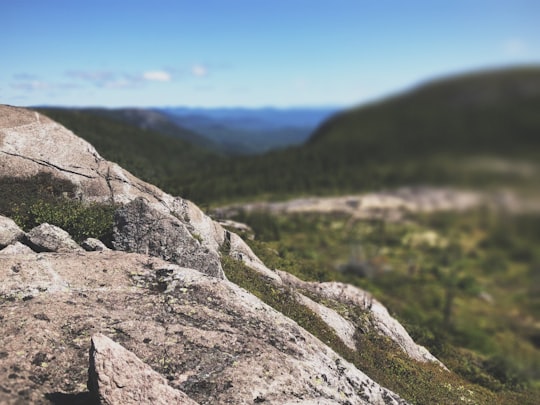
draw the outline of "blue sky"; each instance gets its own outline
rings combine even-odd
[[[347,106],[369,101],[407,88],[424,80],[464,71],[521,64],[540,64],[540,1],[508,0],[440,0],[423,1],[357,0],[139,0],[119,1],[1,0],[0,5],[2,20],[0,27],[0,103],[18,105],[115,106],[278,106]]]

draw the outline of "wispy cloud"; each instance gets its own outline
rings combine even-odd
[[[74,70],[66,72],[66,76],[78,80],[90,83],[99,88],[118,89],[122,89],[137,88],[144,84],[144,82],[167,82],[172,80],[172,75],[168,71],[162,70],[152,70],[137,74],[132,74],[124,72],[102,71],[92,71]]]
[[[34,81],[39,79],[39,76],[33,74],[23,73],[17,73],[19,74],[14,74],[13,77],[15,80],[26,81]]]
[[[528,46],[526,42],[519,38],[510,38],[502,42],[503,51],[506,55],[513,56],[521,56],[526,54],[528,50]]]
[[[148,71],[144,72],[142,76],[144,80],[150,81],[154,81],[165,82],[171,81],[172,77],[170,73],[166,71],[160,70],[156,70],[154,71]]]
[[[84,82],[89,83],[98,88],[119,89],[124,89],[137,87],[141,83],[142,79],[140,76],[128,75],[130,74],[101,70],[72,70],[65,73],[67,77]]]
[[[60,82],[62,83],[49,82],[41,80],[19,80],[16,82],[11,84],[10,87],[14,89],[26,92],[46,91],[53,90],[63,90],[76,89],[81,87],[79,84],[70,82]],[[35,76],[29,75],[33,77]]]
[[[138,80],[130,78],[118,78],[116,79],[107,81],[101,84],[100,87],[110,89],[128,89],[137,87],[140,83],[140,80]]]
[[[180,70],[168,69],[163,69],[145,70],[137,72],[126,72],[110,70],[92,70],[76,69],[63,72],[63,81],[58,81],[43,79],[39,76],[23,72],[12,75],[13,80],[9,86],[13,89],[27,93],[39,91],[44,91],[78,89],[92,87],[99,89],[135,89],[149,86],[153,83],[160,83],[170,82],[182,76]],[[183,70],[185,75],[189,70],[194,77],[203,77],[209,74],[207,66],[200,64],[196,64],[190,67],[190,71],[187,67]]]
[[[101,85],[107,82],[115,79],[116,74],[110,71],[93,71],[75,70],[65,72],[67,76],[73,79],[77,79],[87,81],[92,83],[96,85]]]
[[[18,90],[29,91],[47,90],[53,87],[48,83],[43,81],[33,80],[31,81],[24,81],[11,84],[11,87]]]
[[[191,71],[192,74],[197,77],[204,77],[208,75],[208,70],[207,66],[200,64],[196,64],[192,66]]]

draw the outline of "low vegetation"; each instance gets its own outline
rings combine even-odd
[[[385,223],[381,221],[352,221],[344,216],[297,215],[275,216],[263,213],[241,214],[237,219],[246,222],[254,229],[256,238],[248,243],[268,266],[288,271],[306,280],[321,281],[337,280],[353,284],[372,292],[406,328],[418,343],[424,345],[454,372],[452,376],[440,374],[436,367],[414,364],[380,337],[357,334],[358,345],[362,348],[356,355],[341,344],[330,345],[376,380],[414,403],[470,403],[533,404],[540,390],[540,360],[538,320],[540,304],[538,289],[540,273],[540,217],[501,217],[485,210],[460,214],[450,213],[413,216],[400,223]],[[254,284],[248,276],[243,276],[245,287],[251,291]],[[371,269],[369,274],[358,274],[359,270]],[[319,328],[309,324],[305,328],[312,331]]]
[[[27,178],[12,178],[6,177],[0,178],[0,193],[3,197],[0,201],[0,214],[12,218],[25,232],[40,224],[47,223],[60,227],[69,233],[76,242],[80,242],[89,237],[97,238],[108,244],[111,240],[113,227],[113,218],[116,207],[111,204],[83,203],[76,199],[74,185],[68,181],[55,178],[45,173],[41,173],[33,177]]]

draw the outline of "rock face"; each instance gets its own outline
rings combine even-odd
[[[354,219],[383,219],[393,221],[401,220],[406,213],[446,211],[464,211],[487,203],[491,199],[486,195],[476,192],[444,188],[418,187],[414,188],[402,188],[392,191],[340,197],[315,198],[317,197],[297,199],[284,202],[261,202],[225,207],[215,210],[215,214],[220,217],[226,218],[237,213],[241,210],[246,212],[259,211],[267,211],[275,213],[344,213],[350,215]]]
[[[59,252],[82,251],[82,249],[71,237],[67,232],[60,228],[53,225],[47,224],[45,223],[33,228],[26,236],[29,245],[37,252]]]
[[[12,219],[5,217],[0,215],[0,249],[1,249],[13,243],[22,239],[24,235],[24,233],[17,225]]]
[[[113,241],[113,245],[116,250],[149,254],[183,266],[195,269],[218,278],[224,278],[223,272],[217,252],[201,245],[202,237],[196,233],[192,235],[182,221],[171,215],[167,215],[149,206],[143,198],[137,198],[120,209],[115,214],[115,223]]]
[[[220,264],[214,259],[219,257],[219,248],[224,240],[225,231],[220,225],[209,218],[194,204],[181,198],[171,196],[154,186],[135,177],[116,164],[103,159],[97,152],[94,147],[57,123],[38,113],[21,108],[0,105],[0,176],[26,178],[42,173],[49,173],[55,178],[67,180],[75,186],[78,199],[82,201],[122,204],[126,204],[140,197],[144,198],[149,213],[156,218],[159,212],[162,218],[168,218],[170,226],[174,227],[182,223],[181,230],[182,247],[175,254],[172,250],[166,254],[179,256],[187,254],[190,248],[196,252],[199,259],[205,255],[204,251],[208,250],[206,257],[213,261],[206,266],[208,272],[219,277],[223,276]],[[116,246],[127,246],[130,251],[136,251],[126,239],[119,238]],[[149,254],[163,254],[163,248],[149,249]],[[57,145],[62,145],[60,153]],[[202,249],[194,249],[198,245]],[[201,270],[203,265],[199,262]]]
[[[121,252],[49,253],[0,256],[2,333],[0,337],[0,375],[13,376],[0,381],[0,403],[14,403],[19,400],[25,403],[47,404],[46,397],[57,392],[65,392],[72,399],[86,392],[90,337],[100,333],[109,336],[155,370],[166,377],[171,387],[181,391],[200,404],[241,404],[262,402],[272,404],[401,404],[406,403],[395,394],[382,387],[295,323],[234,284],[145,255]],[[5,298],[10,293],[18,290],[17,298]]]
[[[191,400],[186,394],[169,386],[166,379],[146,365],[132,353],[102,334],[96,334],[91,340],[89,378],[88,385],[91,396],[104,405],[114,405],[118,404],[129,405],[149,404],[164,405],[175,404],[196,405],[195,401]]]
[[[32,249],[25,245],[18,241],[0,250],[0,254],[20,254],[33,253]]]
[[[156,203],[162,193],[156,188],[135,178],[117,165],[103,159],[91,145],[57,123],[38,113],[26,109],[0,105],[0,172],[2,176],[17,177],[30,177],[40,173],[50,173],[57,177],[68,180],[78,187],[78,195],[81,200],[104,202],[108,201],[124,203],[140,195],[156,194]]]

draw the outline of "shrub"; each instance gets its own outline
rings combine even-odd
[[[34,227],[43,223],[47,223],[60,227],[69,233],[75,241],[80,242],[89,237],[97,238],[108,244],[112,235],[114,211],[116,207],[111,204],[85,203],[75,200],[75,186],[67,180],[54,177],[48,173],[40,173],[33,177],[19,178],[5,177],[0,179],[0,214],[12,218],[24,231],[28,231]]]
[[[74,240],[80,243],[85,239],[91,237],[99,239],[105,242],[109,242],[112,236],[113,221],[115,206],[93,203],[83,203],[71,200],[58,200],[50,202],[39,200],[28,206],[15,206],[13,218],[21,228],[27,231],[40,224],[47,223],[60,227],[69,233]]]

